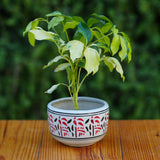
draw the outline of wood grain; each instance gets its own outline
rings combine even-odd
[[[63,160],[123,160],[160,160],[160,120],[126,120],[122,121],[110,120],[108,130],[106,136],[99,142],[91,146],[79,148],[77,148],[66,146],[58,142],[52,138],[48,128],[48,121],[20,121],[16,120],[12,121],[2,120],[4,121],[0,121],[0,160]]]
[[[120,160],[122,159],[120,142],[118,125],[117,121],[110,121],[109,124],[108,130],[106,136],[99,142],[91,146],[85,147],[77,148],[66,146],[60,143],[53,139],[50,133],[49,133],[47,121],[45,124],[44,132],[42,140],[42,142],[39,155],[39,160],[44,160],[44,159],[48,160],[52,160],[54,156],[54,159],[57,160],[80,160],[78,159],[85,160],[99,160],[103,159],[112,160]]]
[[[36,160],[38,155],[38,151],[40,146],[42,133],[43,127],[43,121],[17,121],[13,120],[15,121],[0,121],[0,160]]]
[[[121,121],[119,122],[120,126],[120,132],[122,147],[124,160],[160,160],[160,120],[137,120],[134,121]]]

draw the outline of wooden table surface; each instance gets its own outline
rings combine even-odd
[[[2,120],[0,123],[0,160],[80,160],[131,160],[160,160],[160,120],[110,120],[108,130],[106,136],[99,142],[91,146],[79,148],[70,147],[62,144],[53,139],[48,129],[48,125],[47,121],[41,120]]]

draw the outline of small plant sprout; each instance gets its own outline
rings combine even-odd
[[[38,41],[45,40],[50,41],[56,44],[58,52],[56,56],[47,63],[43,68],[45,69],[55,63],[60,62],[54,71],[58,72],[66,70],[68,79],[68,84],[63,83],[55,84],[49,89],[45,92],[50,94],[58,88],[58,86],[63,85],[67,87],[70,95],[73,101],[74,106],[77,111],[78,109],[78,95],[80,88],[85,80],[90,74],[94,75],[99,69],[100,63],[104,63],[108,67],[111,72],[115,69],[120,75],[123,81],[125,80],[122,67],[120,63],[127,57],[129,63],[131,60],[131,51],[132,53],[129,37],[124,33],[119,31],[113,23],[108,18],[103,15],[92,14],[90,18],[85,22],[81,17],[75,16],[69,16],[65,15],[58,11],[55,11],[46,15],[46,18],[38,18],[32,21],[27,25],[26,29],[23,34],[24,35],[28,34],[28,38],[29,42],[32,46],[35,46],[35,40],[40,40]],[[120,57],[120,61],[116,58]],[[46,23],[46,26],[43,24]]]

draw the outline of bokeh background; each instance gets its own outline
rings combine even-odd
[[[23,38],[22,34],[28,22],[38,17],[43,17],[48,13],[58,10],[68,15],[74,15],[81,16],[86,20],[89,16],[89,15],[95,12],[109,17],[120,30],[128,34],[131,40],[133,51],[133,55],[132,62],[128,65],[126,61],[123,64],[126,79],[125,83],[122,82],[117,72],[110,73],[108,69],[102,65],[99,72],[93,77],[89,77],[81,89],[80,94],[82,96],[88,96],[97,97],[108,101],[110,108],[110,119],[156,119],[160,118],[160,0],[117,0],[94,0],[90,1],[80,0],[10,0],[1,0],[0,3],[0,119],[46,119],[46,106],[49,101],[53,99],[68,96],[68,91],[61,87],[51,95],[44,94],[45,90],[55,83],[66,81],[64,73],[54,73],[53,70],[54,66],[46,70],[42,70],[43,65],[47,63],[52,58],[57,54],[54,46],[44,41],[37,44],[34,48],[29,45],[27,37]]]

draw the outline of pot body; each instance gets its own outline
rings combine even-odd
[[[79,110],[74,110],[74,106],[73,105],[72,100],[69,96],[68,98],[63,98],[52,101],[48,104],[47,109],[48,117],[49,129],[53,137],[57,140],[67,145],[72,146],[78,147],[91,145],[92,144],[102,139],[107,131],[109,116],[109,108],[108,104],[104,101],[96,98],[84,97],[80,97],[78,98]]]

